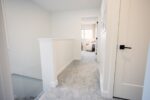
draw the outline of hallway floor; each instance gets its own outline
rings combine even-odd
[[[70,64],[63,72],[58,78],[59,82],[59,85],[55,88],[51,88],[47,93],[42,96],[42,100],[106,100],[101,97],[101,96],[99,84],[100,84],[99,81],[98,65],[96,62],[95,54],[91,52],[82,52],[81,61],[75,61]]]

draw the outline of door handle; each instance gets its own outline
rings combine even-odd
[[[132,47],[127,47],[124,45],[120,45],[120,50],[128,49],[132,49]]]

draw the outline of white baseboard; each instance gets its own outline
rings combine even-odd
[[[58,80],[56,80],[50,83],[50,87],[53,88],[57,87],[58,83]]]
[[[58,83],[58,82],[57,78],[55,81],[50,81],[47,85],[47,82],[43,87],[43,91],[45,92],[49,91],[49,89],[57,87]]]
[[[100,67],[99,71],[100,75],[100,86],[101,96],[105,98],[112,99],[112,95],[111,97],[110,94],[109,90],[105,89],[105,91],[103,86],[104,82],[102,74],[101,73],[103,72],[100,72],[102,69]]]
[[[63,65],[61,69],[57,72],[57,76],[64,71],[65,68],[75,60],[73,59],[71,59],[71,60],[67,62],[67,63]]]
[[[100,87],[101,95],[103,98],[112,99],[113,98],[110,93],[109,91],[103,89],[102,85],[102,81],[101,80],[100,85],[101,89]]]
[[[45,100],[44,97],[45,97],[44,94],[48,91],[49,91],[50,88],[54,88],[58,85],[58,80],[54,80],[56,81],[50,83],[48,87],[50,87],[48,88],[43,90],[34,100]]]
[[[57,76],[64,71],[65,68],[75,60],[73,59],[71,60],[67,63],[57,72]],[[48,89],[45,89],[45,90],[41,92],[37,98],[34,100],[44,100],[44,98],[43,98],[46,91],[48,91]],[[54,80],[56,81],[51,82],[48,87],[53,88],[57,87],[58,83],[58,80]]]
[[[111,97],[109,97],[109,93],[110,92],[106,91],[101,90],[101,96],[105,98],[111,99]]]

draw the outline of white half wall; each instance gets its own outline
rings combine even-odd
[[[65,39],[59,38],[41,38],[40,40],[39,38],[40,48],[41,60],[42,74],[43,86],[43,90],[46,91],[52,87],[56,87],[58,83],[58,82],[57,78],[60,73],[74,60],[73,51],[74,48],[73,47],[74,40],[73,39],[63,38]]]
[[[9,53],[10,63],[12,73],[31,77],[39,79],[41,79],[41,72],[40,57],[38,40],[37,39],[44,36],[49,36],[47,35],[51,33],[51,23],[50,16],[51,16],[49,12],[41,8],[30,0],[5,0],[5,9],[7,32],[7,37]]]

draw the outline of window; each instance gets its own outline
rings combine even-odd
[[[93,31],[91,30],[81,30],[82,35],[82,39],[92,39],[93,37]]]

